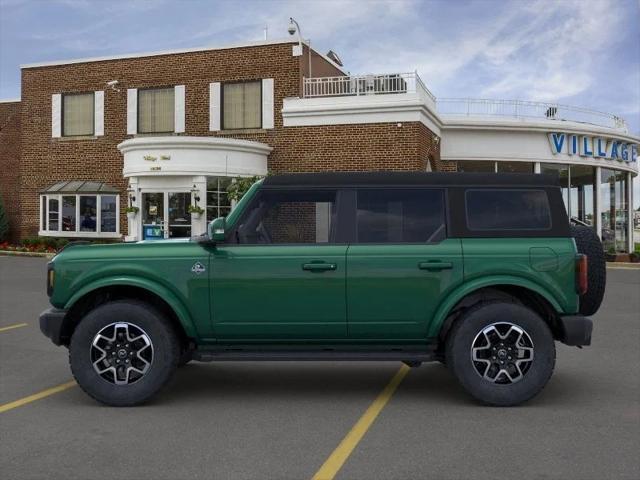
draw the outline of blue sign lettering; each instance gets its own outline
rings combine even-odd
[[[592,147],[591,137],[584,136],[582,137],[581,138],[581,144],[580,155],[583,156],[593,156],[593,145]]]
[[[562,152],[565,139],[565,134],[563,133],[551,133],[550,137],[552,141],[553,153],[555,154],[560,153]]]

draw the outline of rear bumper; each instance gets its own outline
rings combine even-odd
[[[580,315],[576,315],[574,316],[566,316],[560,317],[560,322],[562,331],[560,341],[570,346],[586,346],[591,344],[591,339],[593,324],[590,318]]]
[[[40,329],[43,334],[50,339],[56,345],[62,345],[66,339],[62,339],[62,329],[67,310],[63,310],[54,308],[49,308],[40,314],[39,319]]]

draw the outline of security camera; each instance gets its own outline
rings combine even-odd
[[[116,92],[120,92],[120,91],[116,86],[120,82],[117,80],[114,80],[106,82],[106,85]]]
[[[293,21],[293,19],[290,19],[290,23],[288,27],[288,33],[293,36],[296,32],[296,27]]]

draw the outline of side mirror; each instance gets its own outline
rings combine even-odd
[[[218,217],[209,223],[208,228],[208,235],[211,241],[215,243],[222,242],[225,240],[225,229],[226,221],[224,217]]]

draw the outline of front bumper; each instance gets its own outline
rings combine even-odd
[[[570,346],[586,346],[591,344],[591,338],[593,326],[593,322],[590,318],[580,315],[576,315],[574,316],[566,316],[560,317],[561,335],[560,341]]]
[[[41,313],[39,317],[40,331],[56,345],[62,345],[66,340],[63,336],[63,326],[65,317],[67,313],[67,310],[63,310],[52,307]]]

